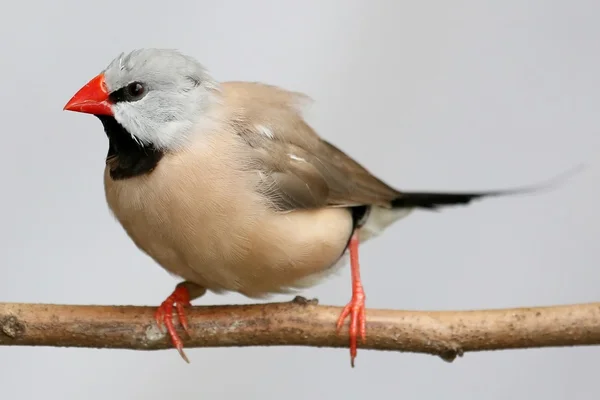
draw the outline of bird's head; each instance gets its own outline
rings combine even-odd
[[[87,113],[101,117],[113,117],[132,137],[136,142],[162,150],[173,149],[183,144],[198,121],[215,101],[215,94],[218,90],[218,85],[208,74],[202,65],[194,59],[171,49],[139,49],[126,54],[122,54],[113,60],[102,72],[92,79],[73,96],[65,106],[65,110]]]

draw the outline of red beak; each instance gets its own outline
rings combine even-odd
[[[113,115],[108,96],[108,92],[106,86],[103,74],[100,74],[91,80],[74,95],[65,106],[64,110],[86,113],[97,115]]]

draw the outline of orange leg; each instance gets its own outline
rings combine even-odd
[[[359,244],[358,231],[357,229],[351,237],[349,245],[350,258],[352,281],[352,297],[350,302],[346,305],[338,319],[337,324],[338,333],[341,328],[346,318],[350,315],[350,324],[349,329],[351,364],[354,368],[354,363],[357,353],[357,338],[359,334],[363,343],[366,339],[365,300],[366,298],[360,277],[358,251]]]
[[[180,323],[185,331],[189,334],[189,328],[186,316],[185,317],[184,307],[191,306],[190,299],[190,294],[188,288],[183,284],[179,284],[172,293],[158,308],[155,314],[155,319],[160,329],[165,324],[168,333],[174,346],[175,346],[184,360],[189,363],[189,361],[183,350],[183,342],[176,332],[173,321],[173,315],[174,307]]]

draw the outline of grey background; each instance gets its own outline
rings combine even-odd
[[[420,212],[390,228],[386,235],[362,248],[362,271],[370,308],[453,309],[546,305],[600,300],[598,185],[600,63],[598,1],[321,1],[115,1],[88,3],[73,0],[35,1],[5,4],[0,23],[0,84],[2,88],[1,226],[0,301],[27,302],[158,305],[178,282],[136,249],[106,210],[101,179],[107,143],[99,122],[93,117],[61,111],[68,98],[119,53],[137,47],[175,47],[201,60],[219,80],[260,80],[307,93],[316,100],[308,116],[319,132],[390,183],[403,189],[486,189],[539,182],[585,161],[589,167],[559,188],[541,195],[489,201],[436,214]],[[174,350],[160,352],[0,347],[0,397],[8,399],[89,399],[248,398],[307,399],[333,398],[514,399],[598,399],[599,348],[550,349],[470,354],[450,365],[433,356],[360,351],[355,370],[350,369],[347,350],[296,348],[188,349],[193,364],[185,365]],[[350,269],[303,293],[327,304],[344,305],[350,297]],[[243,297],[208,295],[195,304],[247,302]]]

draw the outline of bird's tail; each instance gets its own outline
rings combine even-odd
[[[557,176],[543,183],[531,186],[502,190],[491,191],[469,192],[404,192],[391,202],[391,208],[379,207],[375,206],[370,208],[369,212],[361,229],[361,243],[377,236],[395,222],[409,215],[414,209],[437,210],[446,206],[459,205],[465,205],[476,199],[523,194],[538,192],[544,189],[549,189],[581,169],[584,165],[580,165]]]
[[[476,199],[488,197],[496,197],[532,193],[536,193],[544,189],[549,189],[555,186],[560,182],[571,176],[583,168],[583,163],[545,182],[531,186],[503,190],[472,192],[402,192],[402,194],[391,202],[392,209],[411,209],[416,208],[434,210],[447,206],[456,205],[465,205]]]

